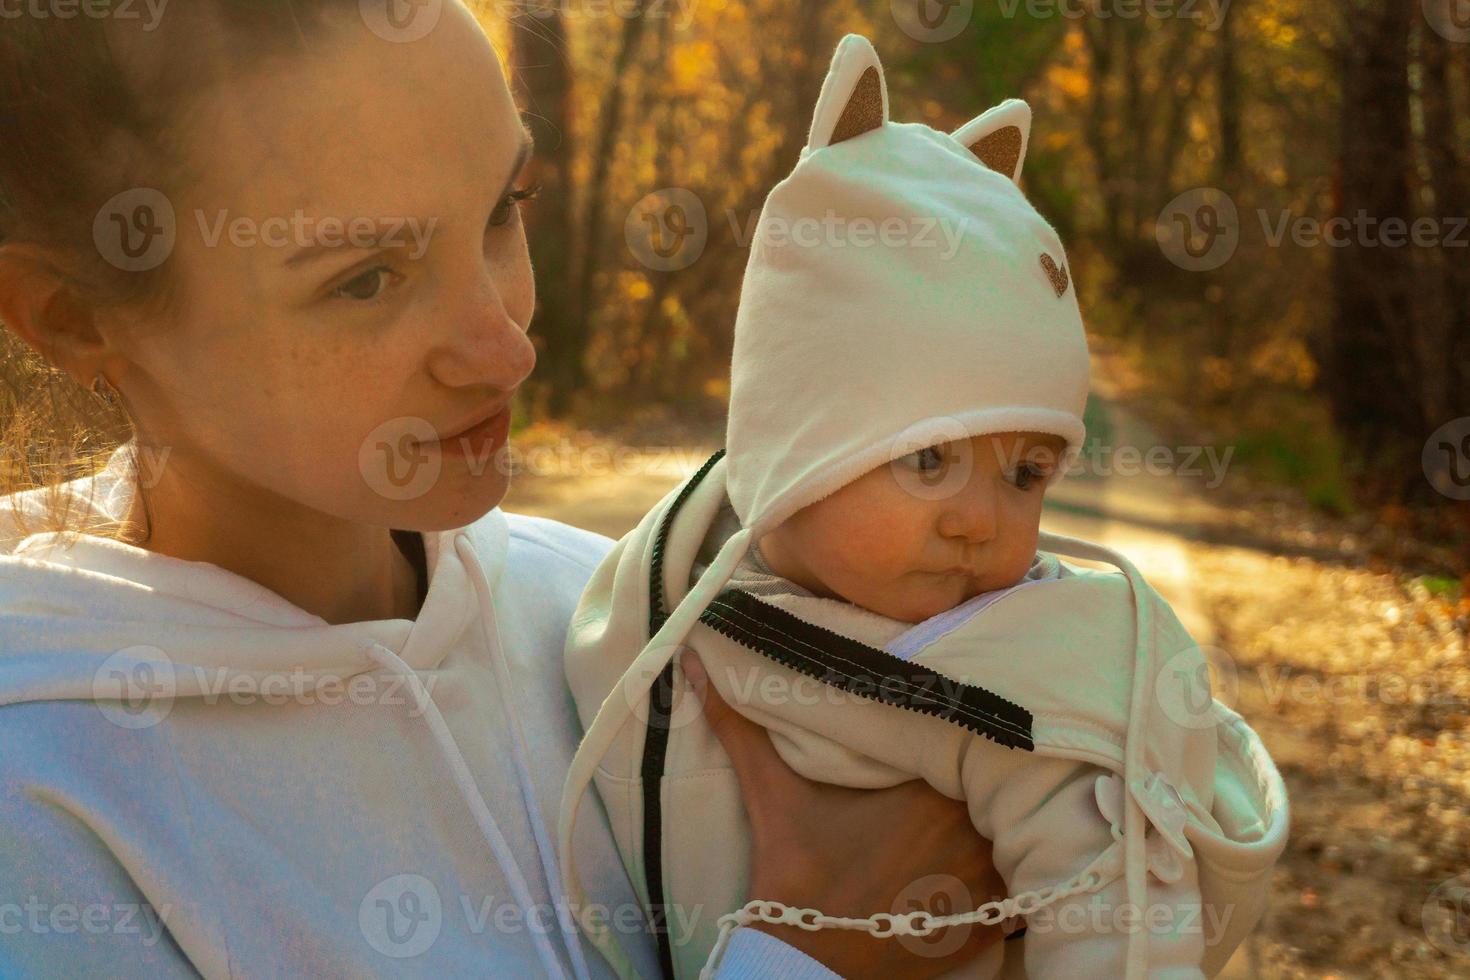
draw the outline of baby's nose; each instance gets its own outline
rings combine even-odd
[[[973,543],[982,543],[995,537],[998,521],[998,503],[996,490],[991,481],[980,478],[976,478],[972,478],[965,487],[948,500],[940,522],[940,530],[946,537],[962,537]]]

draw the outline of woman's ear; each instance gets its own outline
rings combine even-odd
[[[62,268],[48,249],[26,243],[0,244],[0,323],[17,334],[52,365],[68,373],[85,388],[109,353],[109,345],[97,326],[93,311],[77,296]]]
[[[888,93],[881,63],[871,43],[862,35],[848,34],[839,42],[816,106],[807,144],[808,151],[837,144],[881,127],[889,118]]]
[[[968,148],[989,168],[1019,184],[1029,140],[1032,114],[1028,104],[1019,99],[1008,99],[953,132],[953,138]]]

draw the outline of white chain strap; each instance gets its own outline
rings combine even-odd
[[[809,932],[832,928],[864,931],[876,938],[899,936],[923,936],[952,927],[971,924],[994,925],[1018,915],[1024,916],[1071,896],[1096,891],[1123,874],[1123,865],[1120,844],[1115,840],[1086,868],[1063,883],[984,903],[973,911],[938,917],[924,910],[905,913],[877,913],[865,918],[830,917],[816,909],[791,907],[777,901],[752,900],[741,908],[718,918],[719,936],[700,974],[700,980],[713,980],[715,968],[724,952],[734,929],[757,921],[780,925],[791,925]]]

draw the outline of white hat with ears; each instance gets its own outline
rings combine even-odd
[[[1006,431],[1054,432],[1068,444],[1054,480],[1081,451],[1089,351],[1061,240],[1018,188],[1032,118],[1026,103],[1009,99],[949,135],[923,125],[891,123],[882,65],[868,39],[850,34],[839,43],[817,105],[808,140],[794,169],[768,196],[754,238],[737,315],[727,442],[728,493],[742,527],[728,538],[702,576],[648,642],[593,719],[569,771],[559,828],[570,900],[581,904],[582,892],[570,854],[577,806],[616,735],[755,540],[796,512],[877,467],[933,444]],[[620,973],[632,967],[601,924],[583,920],[587,931]]]
[[[1011,430],[1058,434],[1068,445],[1057,474],[1074,461],[1084,438],[1083,412],[1088,392],[1088,352],[1082,320],[1061,241],[1017,186],[1025,159],[1032,113],[1024,101],[1009,99],[948,135],[924,125],[890,122],[883,69],[870,42],[850,34],[838,46],[801,159],[769,195],[756,230],[736,321],[727,442],[730,498],[742,525],[764,533],[800,509],[895,458],[936,443]]]

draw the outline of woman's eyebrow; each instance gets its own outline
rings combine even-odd
[[[284,263],[287,268],[295,268],[331,254],[352,250],[382,249],[402,246],[407,243],[395,239],[410,233],[416,237],[422,227],[432,228],[434,223],[427,223],[414,220],[377,221],[378,232],[365,234],[358,218],[358,224],[353,234],[337,236],[340,240],[310,244],[294,252]],[[497,201],[509,193],[529,160],[534,148],[534,143],[530,133],[523,126],[516,156],[502,190],[496,196]]]

